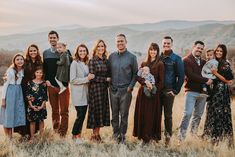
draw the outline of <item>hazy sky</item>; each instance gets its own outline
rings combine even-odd
[[[0,35],[9,34],[19,32],[19,33],[31,30],[37,30],[38,28],[59,26],[75,24],[92,27],[108,25],[128,24],[135,23],[151,23],[166,20],[235,20],[235,13],[234,8],[235,4],[235,0],[0,0]]]

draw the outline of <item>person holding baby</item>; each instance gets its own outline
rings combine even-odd
[[[148,55],[146,61],[142,63],[136,78],[140,85],[138,92],[135,109],[134,118],[134,125],[133,136],[143,140],[144,143],[148,143],[151,139],[157,141],[161,140],[161,113],[160,94],[164,84],[164,66],[163,62],[159,60],[159,46],[155,43],[151,43],[148,49]]]

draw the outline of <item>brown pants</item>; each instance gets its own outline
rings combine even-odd
[[[69,109],[68,111],[69,106],[69,102],[70,94],[68,86],[67,88],[63,93],[59,94],[59,88],[52,87],[48,87],[49,99],[52,109],[52,115],[53,129],[59,133],[60,135],[65,136],[67,132],[68,128],[69,114]],[[61,119],[60,117],[61,115]]]

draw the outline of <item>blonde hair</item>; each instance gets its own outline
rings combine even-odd
[[[96,56],[96,52],[99,44],[100,43],[102,42],[104,45],[104,52],[103,56],[107,58],[108,58],[108,53],[106,49],[107,47],[104,41],[105,40],[100,39],[96,41],[93,48],[93,57]]]

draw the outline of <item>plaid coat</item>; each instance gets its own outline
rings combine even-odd
[[[108,60],[105,58],[101,59],[97,56],[94,56],[89,62],[88,66],[89,68],[89,73],[94,74],[95,78],[90,81],[88,88],[88,107],[89,105],[88,112],[88,117],[87,128],[93,129],[97,127],[110,126],[110,111],[108,95],[108,83],[106,80],[109,75],[108,64]]]

